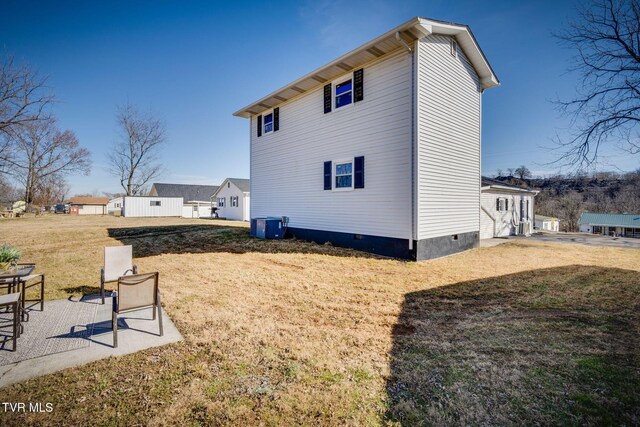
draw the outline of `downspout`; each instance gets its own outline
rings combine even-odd
[[[411,215],[410,230],[408,242],[408,247],[409,251],[414,251],[415,227],[415,209],[416,203],[415,190],[416,186],[415,167],[415,147],[416,135],[415,126],[416,104],[415,66],[415,53],[413,50],[401,36],[400,32],[396,30],[395,37],[405,48],[411,57],[411,151],[411,163],[412,167],[411,174]]]

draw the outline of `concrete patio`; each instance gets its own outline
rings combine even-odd
[[[164,335],[159,337],[158,320],[152,321],[152,309],[142,310],[119,316],[118,325],[118,347],[114,349],[111,323],[112,301],[108,298],[103,306],[98,295],[90,295],[81,298],[47,301],[42,312],[38,310],[39,306],[29,311],[30,317],[28,322],[24,322],[24,332],[18,340],[17,351],[12,353],[12,343],[8,340],[1,341],[6,335],[6,330],[0,332],[5,336],[0,337],[0,388],[35,377],[52,373],[64,369],[81,365],[111,356],[120,356],[153,347],[157,347],[182,340],[182,336],[164,310],[162,310]],[[0,313],[0,321],[5,320],[7,313]]]

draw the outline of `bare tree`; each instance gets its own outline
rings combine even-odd
[[[41,76],[26,64],[17,64],[12,56],[6,54],[0,65],[0,134],[7,135],[21,125],[49,117],[46,109],[53,100],[53,96],[46,86],[47,78]]]
[[[14,185],[1,175],[0,176],[0,204],[8,204],[12,203],[18,199],[18,192]]]
[[[521,166],[517,168],[513,171],[517,177],[523,180],[527,178],[530,178],[532,175],[530,171],[526,166],[522,165]]]
[[[57,128],[55,119],[42,120],[23,124],[12,137],[15,148],[15,157],[8,160],[9,171],[25,188],[25,201],[28,207],[32,204],[37,188],[44,184],[46,180],[62,176],[68,173],[81,173],[88,174],[90,170],[90,154],[88,150],[81,147],[77,138],[74,133],[68,130],[62,131]]]
[[[514,173],[515,169],[513,168],[507,168],[508,176],[510,177],[514,176]]]
[[[503,176],[503,170],[501,169],[497,169],[496,172],[496,177],[499,178]]]
[[[594,165],[597,161],[602,144],[616,142],[633,155],[640,154],[640,0],[596,0],[591,4],[580,9],[578,19],[570,24],[565,32],[558,35],[561,41],[576,52],[570,71],[579,74],[580,82],[575,100],[557,102],[560,112],[572,118],[571,125],[577,130],[566,138],[557,140],[558,159],[556,163],[581,170]]]
[[[138,195],[142,193],[147,184],[162,173],[162,165],[157,161],[160,150],[165,141],[165,127],[162,121],[148,114],[140,112],[136,107],[131,104],[127,104],[118,108],[117,121],[121,131],[121,140],[117,142],[108,156],[109,170],[113,175],[119,178],[121,186],[128,196]]]
[[[40,180],[36,186],[34,194],[34,203],[41,206],[52,205],[63,202],[67,199],[70,189],[69,185],[62,174],[54,174]]]

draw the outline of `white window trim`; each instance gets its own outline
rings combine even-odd
[[[332,95],[331,99],[332,103],[332,108],[331,112],[339,110],[341,111],[349,108],[354,106],[355,103],[354,98],[354,80],[353,71],[347,75],[333,81],[332,84]],[[337,85],[345,82],[351,80],[352,84],[351,93],[352,99],[350,104],[340,107],[336,107],[336,93]]]
[[[226,203],[226,197],[217,197],[217,207],[220,208],[224,208]],[[220,203],[222,200],[222,206]]]
[[[271,110],[263,113],[262,122],[262,134],[263,136],[274,132],[275,118],[274,111],[273,109]],[[272,128],[270,131],[266,131],[265,127],[266,125],[266,121],[265,123],[266,116],[270,115],[271,114],[272,116],[272,120],[271,125],[272,123]]]
[[[350,191],[354,191],[355,172],[354,168],[355,166],[355,162],[354,158],[350,158],[352,159],[347,159],[332,161],[332,191],[339,192]],[[351,183],[351,187],[336,187],[336,166],[339,164],[344,164],[346,163],[351,163],[352,167],[352,170],[351,174],[352,178]]]
[[[496,211],[501,212],[508,212],[509,210],[508,204],[512,204],[508,202],[509,198],[504,196],[500,196],[496,199],[498,199],[498,204],[501,208]]]

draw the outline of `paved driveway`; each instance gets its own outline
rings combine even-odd
[[[567,243],[582,244],[592,246],[617,247],[640,249],[640,239],[635,238],[613,237],[580,233],[542,233],[540,234],[535,234],[528,238],[541,241]]]

